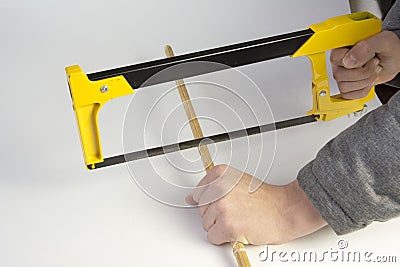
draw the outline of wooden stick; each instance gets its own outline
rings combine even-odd
[[[203,133],[198,120],[191,101],[187,90],[183,80],[177,80],[175,82],[185,110],[194,138],[203,138]],[[199,146],[198,149],[205,169],[207,173],[211,170],[214,166],[212,159],[207,146]],[[173,51],[171,46],[167,45],[164,49],[165,49],[165,53],[167,57],[173,57],[174,55]]]
[[[203,134],[192,104],[187,90],[183,80],[176,80],[176,85],[182,101],[194,138],[202,138]],[[239,242],[232,242],[233,253],[236,259],[237,263],[239,267],[249,267],[251,266],[246,252],[243,243]],[[207,174],[214,166],[214,164],[207,146],[199,146],[198,149],[205,169]],[[173,51],[171,46],[166,45],[164,49],[167,57],[173,57],[174,55]]]

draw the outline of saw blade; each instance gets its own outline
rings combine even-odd
[[[132,161],[156,156],[188,149],[197,147],[200,145],[207,145],[211,144],[253,135],[291,127],[318,121],[319,115],[310,115],[291,119],[262,125],[220,134],[213,135],[172,144],[137,151],[111,157],[105,158],[103,162],[86,166],[90,169],[96,169]]]

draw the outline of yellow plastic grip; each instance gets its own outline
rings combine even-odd
[[[312,85],[313,107],[307,114],[321,115],[319,120],[328,121],[344,115],[359,111],[363,109],[366,102],[370,101],[374,96],[374,87],[365,98],[352,100],[345,100],[338,95],[330,96],[329,80],[326,69],[326,58],[325,51],[341,47],[351,46],[380,32],[382,28],[381,20],[367,12],[360,12],[347,15],[331,18],[322,23],[311,25],[309,28],[315,32],[291,57],[306,56],[310,59],[312,66]]]
[[[89,168],[95,164],[103,161],[98,122],[98,113],[101,107],[108,101],[114,98],[134,93],[135,92],[123,76],[118,76],[97,81],[90,81],[85,73],[81,69],[79,66],[75,65],[66,68],[66,72],[71,95],[73,103],[73,108],[75,112],[80,136],[82,148],[86,165]]]

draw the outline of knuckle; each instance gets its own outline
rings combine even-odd
[[[359,41],[355,47],[355,50],[362,54],[370,54],[372,52],[372,48],[368,41],[366,40],[361,40],[363,41]]]
[[[217,213],[222,216],[226,216],[225,215],[227,212],[228,208],[227,201],[226,202],[224,198],[221,199],[214,203],[214,207]]]
[[[350,91],[348,87],[349,87],[348,84],[349,83],[343,82],[338,82],[337,84],[340,92],[342,93],[346,93]]]
[[[332,74],[333,78],[337,81],[339,81],[341,79],[341,75],[339,71],[335,70],[334,70]]]
[[[364,66],[360,68],[359,69],[360,75],[365,76],[367,75],[368,76],[371,72],[370,68],[366,67],[368,66]]]
[[[201,206],[198,208],[198,212],[201,218],[202,217],[203,217],[205,213],[207,210],[207,206]]]
[[[361,90],[360,90],[359,94],[360,98],[363,98],[367,96],[371,88],[369,87],[367,87],[365,88]]]
[[[341,97],[345,99],[352,100],[350,99],[354,99],[355,98],[351,95],[353,94],[341,92]]]
[[[219,245],[214,235],[209,231],[207,233],[207,238],[208,242],[212,244]]]
[[[361,72],[364,77],[368,78],[374,76],[376,76],[378,67],[377,60],[374,60],[367,65],[361,69]]]
[[[343,58],[345,55],[349,50],[348,48],[338,48],[331,50],[331,52],[329,58],[331,63],[335,65],[341,65],[341,62]]]
[[[357,75],[354,76],[354,79],[358,80],[367,79],[373,74],[373,72],[370,68],[364,67],[357,69],[358,72]]]
[[[365,87],[366,90],[369,90],[374,84],[378,76],[378,75],[374,73],[375,74],[370,75],[366,80],[362,87],[363,87],[363,91]]]
[[[224,241],[220,239],[218,239],[215,235],[215,234],[210,231],[208,231],[207,234],[207,239],[209,243],[216,245],[220,245],[224,243]]]
[[[202,220],[202,226],[205,231],[208,231],[208,222],[207,224],[206,220]]]
[[[368,83],[369,82],[367,85],[371,87],[373,86],[378,77],[378,75],[375,71],[368,79]]]
[[[332,52],[330,54],[330,61],[333,65],[334,64],[337,62],[338,52],[336,50],[332,50]]]

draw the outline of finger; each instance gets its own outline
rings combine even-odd
[[[359,42],[347,53],[343,59],[343,63],[344,67],[349,68],[357,68],[361,67],[365,64],[375,56],[375,52],[368,41],[364,40]]]
[[[185,199],[187,203],[193,205],[197,205],[199,202],[199,197],[206,188],[210,181],[213,177],[212,177],[209,172],[205,177],[202,178],[195,188]]]
[[[193,195],[191,194],[187,196],[186,196],[185,200],[187,204],[192,205],[197,205],[198,203],[193,199]]]
[[[345,93],[341,93],[341,96],[342,98],[351,100],[352,99],[356,99],[365,98],[371,90],[372,86],[367,86],[369,87],[366,87],[356,91],[353,91]]]
[[[373,86],[374,86],[378,78],[378,73],[374,73],[368,78],[363,80],[357,81],[341,82],[337,82],[339,90],[340,90],[341,94],[348,93],[355,91],[358,91],[366,89],[369,90]]]
[[[237,170],[233,168],[228,168],[223,175],[222,175],[205,189],[199,197],[198,202],[200,205],[204,204],[208,204],[218,200],[222,198],[226,195],[232,190],[233,190],[243,176],[243,172]]]
[[[218,213],[214,205],[207,205],[209,206],[208,208],[202,217],[202,225],[204,230],[208,232],[210,229],[216,222],[217,217]]]
[[[244,236],[242,235],[236,234],[231,226],[230,228],[228,223],[220,222],[217,217],[215,224],[210,227],[207,233],[207,237],[208,241],[212,244],[219,245],[230,242],[240,242],[244,244],[249,244],[249,240]]]
[[[383,54],[383,56],[390,50],[391,42],[391,38],[387,38],[391,34],[385,31],[384,31],[371,37],[365,40],[358,42],[346,55],[343,59],[343,63],[345,67],[350,68],[355,68],[363,66],[367,62],[371,59],[377,54]]]
[[[333,75],[334,79],[338,82],[343,82],[358,81],[365,80],[372,76],[376,76],[382,69],[383,68],[379,65],[380,61],[377,57],[374,57],[373,59],[369,61],[366,65],[360,68],[350,69],[344,67],[332,65]]]
[[[357,91],[363,90],[366,88],[370,89],[374,84],[374,82],[376,79],[376,77],[372,77],[364,80],[359,81],[347,82],[338,82],[338,86],[341,94],[344,94]]]
[[[198,212],[201,218],[202,216],[203,218],[204,213],[206,212],[209,207],[209,205],[205,205],[199,206],[198,205],[200,204],[198,202],[194,200],[192,195],[188,195],[185,199],[185,200],[188,204],[193,206],[198,206],[198,211]]]
[[[208,172],[206,176],[202,179],[193,191],[192,193],[194,201],[195,201],[200,204],[204,204],[205,202],[200,203],[199,200],[204,192],[206,191],[208,187],[225,173],[229,166],[225,165],[217,165]]]
[[[330,61],[332,65],[343,66],[343,60],[344,56],[351,50],[348,48],[336,48],[338,49],[333,49],[330,54]]]
[[[228,227],[225,227],[225,224],[217,221],[216,222],[207,232],[207,237],[208,241],[212,244],[219,245],[221,245],[228,242],[232,242],[235,241],[235,240]]]
[[[210,204],[206,204],[208,205],[203,205],[198,207],[198,212],[201,217],[203,217],[205,213],[206,213],[210,206]]]

